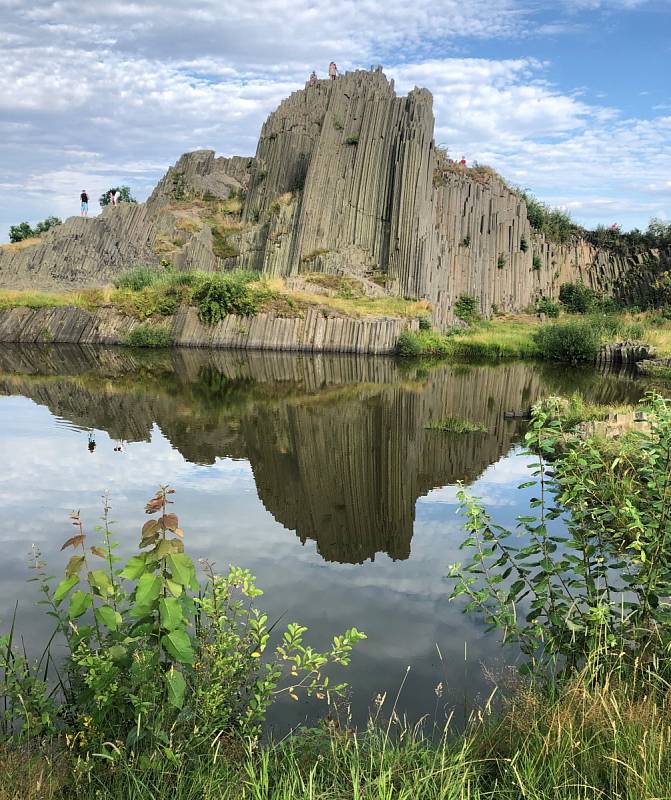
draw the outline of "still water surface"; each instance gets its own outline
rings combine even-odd
[[[521,451],[524,422],[504,418],[504,411],[526,409],[541,396],[579,390],[587,399],[605,402],[637,402],[645,386],[626,376],[523,363],[494,366],[443,366],[428,371],[400,366],[392,359],[179,350],[136,355],[122,349],[4,346],[0,348],[0,535],[4,554],[0,562],[0,623],[4,629],[18,600],[19,624],[29,649],[37,649],[51,631],[36,603],[35,585],[26,583],[28,551],[35,542],[57,575],[68,559],[59,546],[70,534],[68,513],[78,507],[89,530],[99,521],[101,494],[109,492],[122,554],[131,554],[138,542],[144,503],[161,483],[172,484],[187,548],[194,557],[206,557],[222,568],[230,562],[252,569],[266,595],[260,599],[272,618],[301,621],[311,629],[316,646],[324,646],[332,634],[354,625],[368,634],[348,670],[354,716],[361,721],[378,692],[394,696],[409,668],[398,709],[414,718],[427,714],[439,718],[454,706],[460,716],[490,690],[482,667],[495,672],[516,655],[499,649],[495,634],[485,634],[481,621],[448,600],[447,564],[461,559],[458,547],[463,537],[456,502],[457,483],[463,481],[484,500],[498,522],[511,524],[524,507],[526,494],[515,487],[527,477],[527,459]],[[448,415],[482,423],[487,432],[457,435],[426,429],[429,422]],[[315,716],[316,709],[303,702],[280,704],[272,719],[281,729]],[[92,454],[87,449],[88,431],[94,431],[97,447]],[[442,683],[442,698],[434,691]]]

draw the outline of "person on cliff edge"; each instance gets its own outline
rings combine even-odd
[[[317,76],[315,71],[313,70],[310,75],[309,78],[309,85],[312,86],[316,86],[318,81]]]
[[[336,79],[338,72],[336,63],[333,60],[329,65],[328,69],[328,73],[330,80],[334,81]]]
[[[88,195],[85,189],[80,194],[81,207],[80,205],[80,215],[85,217],[88,216]]]

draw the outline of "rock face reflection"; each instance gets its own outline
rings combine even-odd
[[[79,427],[104,429],[113,439],[147,440],[155,423],[186,460],[207,465],[222,457],[249,459],[260,499],[275,518],[304,542],[312,538],[324,560],[358,564],[382,551],[395,560],[409,557],[417,498],[433,488],[461,481],[470,482],[507,452],[521,432],[521,423],[504,419],[503,411],[527,407],[541,395],[567,389],[567,374],[522,363],[490,367],[440,367],[425,373],[418,368],[402,369],[392,360],[326,356],[295,356],[284,354],[187,351],[140,355],[118,349],[18,348],[0,349],[0,393],[24,395],[49,408],[53,414]],[[641,387],[633,382],[576,373],[571,380],[591,386],[596,399],[604,392],[609,400],[637,400]],[[456,435],[427,429],[429,422],[451,415],[483,424],[487,432]]]

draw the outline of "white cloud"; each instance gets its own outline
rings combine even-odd
[[[160,4],[118,1],[96,5],[75,0],[40,0],[30,5],[5,0],[0,55],[0,171],[3,191],[0,197],[0,238],[11,222],[77,212],[77,195],[84,185],[94,197],[115,182],[129,183],[138,197],[145,197],[165,169],[184,151],[206,146],[225,154],[253,154],[263,118],[287,95],[301,85],[312,67],[322,68],[333,56],[344,69],[384,61],[400,92],[421,84],[434,92],[437,141],[448,144],[452,153],[492,164],[512,180],[548,198],[557,197],[588,221],[613,212],[600,199],[623,206],[631,199],[631,214],[640,217],[650,208],[671,205],[665,175],[669,175],[669,117],[621,120],[616,109],[590,104],[582,91],[563,91],[552,84],[553,65],[528,57],[501,59],[445,57],[457,41],[512,36],[527,13],[520,0],[417,1],[411,4],[397,0],[295,0],[260,0],[247,6],[219,0],[197,0],[186,7],[173,0]],[[558,16],[555,22],[544,20],[535,33],[557,35],[566,21]]]

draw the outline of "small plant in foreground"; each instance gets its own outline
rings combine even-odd
[[[366,636],[353,628],[334,638],[328,650],[318,652],[304,642],[305,626],[290,622],[272,651],[269,642],[274,626],[253,603],[262,594],[248,570],[232,567],[222,575],[204,561],[205,583],[198,581],[196,566],[184,550],[184,532],[170,507],[174,490],[163,486],[146,504],[148,519],[142,527],[138,552],[121,567],[111,531],[110,508],[106,498],[97,539],[92,542],[77,511],[70,516],[74,530],[61,549],[73,548],[62,580],[54,587],[38,552],[33,563],[44,601],[68,647],[64,668],[59,677],[60,694],[48,690],[44,668],[53,662],[48,652],[35,669],[27,669],[25,658],[12,647],[13,631],[0,641],[0,687],[6,700],[5,730],[18,740],[45,735],[62,735],[69,749],[116,761],[123,753],[155,755],[175,763],[204,754],[233,735],[257,736],[271,702],[281,693],[297,699],[299,691],[324,699],[342,692],[345,684],[331,685],[325,672],[330,664],[348,665],[353,646]]]
[[[666,671],[667,655],[671,642],[671,609],[665,601],[671,594],[671,402],[651,393],[645,400],[651,428],[650,436],[637,434],[636,447],[621,449],[617,458],[595,437],[582,438],[563,431],[562,418],[544,404],[534,408],[526,443],[536,460],[531,466],[534,479],[520,486],[536,488],[529,515],[517,517],[523,539],[494,522],[479,502],[460,492],[468,536],[462,546],[470,551],[468,563],[450,568],[456,584],[452,596],[465,595],[469,600],[466,610],[477,609],[491,626],[502,630],[504,641],[517,641],[532,664],[562,669],[582,667],[593,654],[605,655],[604,661],[622,665],[653,661],[657,670]]]
[[[419,330],[424,331],[428,331],[432,330],[432,324],[431,317],[426,315],[422,315],[418,319]]]
[[[201,320],[208,324],[215,324],[228,314],[236,314],[246,316],[256,313],[259,306],[259,295],[251,290],[248,285],[255,273],[216,273],[204,281],[193,293],[193,300],[198,306]]]

